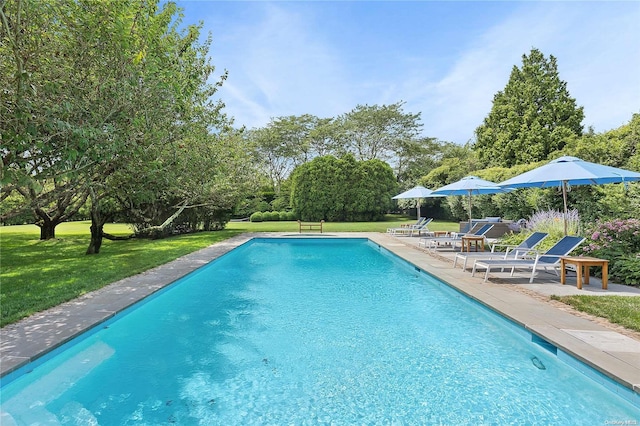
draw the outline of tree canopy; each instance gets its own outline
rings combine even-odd
[[[492,110],[476,130],[476,142],[474,147],[483,163],[489,166],[510,166],[529,163],[547,159],[550,153],[561,150],[566,143],[567,139],[582,134],[583,108],[576,105],[576,100],[570,96],[566,83],[559,78],[556,58],[550,54],[548,59],[538,50],[534,48],[529,55],[523,55],[521,68],[514,66],[505,89],[494,95]]]
[[[430,164],[429,158],[436,143],[436,139],[420,137],[420,114],[407,113],[403,110],[404,102],[398,102],[388,105],[358,105],[349,112],[333,118],[319,118],[308,114],[273,118],[265,127],[251,130],[248,135],[253,144],[263,169],[278,193],[281,185],[295,167],[319,156],[332,155],[339,157],[350,153],[357,160],[377,159],[394,165],[397,175],[401,180],[407,177],[415,180],[420,171]],[[419,163],[423,159],[427,159],[427,163]]]
[[[1,8],[0,84],[3,88],[3,101],[0,106],[2,145],[2,198],[12,200],[13,211],[3,208],[3,215],[17,214],[20,206],[30,209],[39,217],[43,238],[53,238],[56,224],[73,216],[88,199],[92,221],[92,243],[87,252],[98,252],[103,223],[116,217],[137,223],[163,227],[184,211],[209,210],[200,217],[211,217],[211,211],[231,211],[234,203],[246,192],[252,169],[244,139],[231,128],[231,122],[222,111],[223,102],[211,100],[227,74],[211,84],[214,67],[208,58],[210,39],[200,42],[200,27],[193,25],[182,26],[180,11],[174,3],[154,1],[104,2],[65,0],[43,0],[38,2],[9,1]]]
[[[397,102],[390,105],[359,105],[351,111],[345,114],[339,118],[341,125],[339,137],[343,142],[343,149],[353,154],[357,160],[366,160],[377,159],[385,161],[393,160],[398,152],[402,150],[404,142],[417,138],[422,125],[419,122],[420,114],[407,113],[403,111],[404,102]]]

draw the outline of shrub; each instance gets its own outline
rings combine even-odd
[[[345,221],[349,222],[382,220],[385,214],[392,206],[392,198],[397,192],[397,184],[393,171],[389,165],[379,160],[356,161],[352,155],[346,155],[338,159],[332,156],[316,157],[311,161],[298,166],[291,174],[291,205],[301,219],[308,221]]]
[[[585,254],[609,260],[609,266],[613,280],[629,285],[640,286],[640,219],[627,219],[602,222],[598,221],[588,227],[586,231],[588,237],[587,244],[582,248]]]
[[[262,217],[264,222],[272,221],[272,216],[271,211],[264,211],[266,212],[262,212]]]
[[[620,283],[632,286],[640,287],[640,258],[637,256],[628,256],[626,257],[621,257],[617,259],[610,269],[611,276],[616,277],[616,281],[620,282]]]
[[[297,216],[295,212],[293,211],[288,211],[290,212],[286,212],[287,218],[286,220],[290,221],[294,221],[297,220]]]
[[[263,215],[263,213],[259,212],[254,212],[250,217],[250,221],[253,222],[261,222],[264,220]]]
[[[279,212],[271,211],[272,212],[265,213],[265,221],[278,221],[280,220],[280,216]]]
[[[289,204],[290,195],[291,194],[287,193],[286,194],[282,194],[280,195],[271,202],[271,206],[272,210],[277,210],[282,211],[288,208]]]
[[[539,232],[544,232],[550,234],[547,239],[558,240],[564,236],[564,213],[556,210],[551,210],[547,211],[535,212],[527,222],[526,226],[528,230]],[[574,209],[567,212],[567,235],[577,235],[579,232],[579,225],[580,223],[578,211]]]
[[[515,246],[518,245],[524,241],[530,234],[530,232],[517,232],[519,233],[512,232],[508,232],[498,239],[500,244]]]
[[[523,230],[515,224],[509,227],[511,231],[499,239],[502,244],[517,245],[523,241],[533,232],[543,232],[549,234],[536,248],[537,251],[543,252],[549,249],[564,237],[564,228],[563,213],[558,211],[550,210],[548,211],[538,212],[531,216],[526,222],[526,228]],[[578,230],[579,218],[577,210],[569,210],[567,216],[568,216],[567,229],[569,234],[577,234]]]

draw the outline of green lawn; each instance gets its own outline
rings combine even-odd
[[[297,222],[231,222],[224,231],[208,232],[179,236],[161,240],[148,240],[104,241],[100,255],[88,256],[84,254],[89,242],[89,221],[63,223],[56,228],[56,240],[39,241],[39,229],[34,225],[0,227],[0,326],[7,325],[34,313],[47,309],[118,280],[144,271],[186,254],[243,232],[298,232]],[[640,297],[630,299],[611,296],[588,297],[584,296],[557,299],[572,305],[577,309],[607,318],[630,329],[640,331]],[[323,232],[385,232],[387,228],[414,222],[400,216],[388,216],[386,222],[326,223]],[[106,232],[117,235],[125,235],[132,232],[127,225],[109,224],[104,227]],[[456,230],[458,225],[453,222],[433,222],[428,226],[432,230]]]
[[[387,228],[398,227],[402,224],[415,223],[415,220],[411,220],[395,216],[389,215],[386,221],[378,222],[328,222],[323,225],[323,232],[386,232]],[[227,229],[245,232],[298,232],[298,223],[294,221],[276,222],[253,222],[231,222],[227,225]],[[430,230],[435,231],[442,230],[457,231],[459,226],[457,222],[431,222],[428,226]]]
[[[596,316],[606,318],[611,322],[621,325],[626,328],[640,332],[640,297],[612,296],[588,296],[580,295],[578,296],[552,296],[552,299],[560,301],[571,306],[577,310]]]
[[[138,240],[114,241],[104,240],[100,254],[89,256],[84,254],[89,243],[89,222],[75,222],[58,225],[55,240],[39,241],[39,228],[33,225],[0,227],[0,327],[102,287],[112,282],[144,271],[172,260],[183,255],[238,234],[237,230],[229,230],[180,236],[162,240]],[[114,234],[127,234],[132,232],[127,225],[107,225],[105,231]]]

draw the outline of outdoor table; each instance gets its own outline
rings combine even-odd
[[[477,252],[480,246],[480,251],[484,251],[484,243],[485,237],[483,236],[469,235],[465,235],[461,237],[462,242],[461,253],[465,251],[470,252],[471,243],[475,243],[475,251]]]
[[[561,284],[566,284],[566,265],[575,265],[577,276],[577,288],[582,289],[583,276],[584,278],[584,283],[588,285],[589,283],[589,268],[592,266],[602,266],[602,289],[607,289],[608,279],[608,260],[591,257],[571,256],[566,256],[560,258],[561,264]]]

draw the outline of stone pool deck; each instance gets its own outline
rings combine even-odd
[[[528,274],[520,273],[511,278],[508,273],[490,274],[490,282],[482,283],[483,276],[472,277],[470,273],[453,267],[454,250],[448,249],[430,253],[418,247],[418,238],[406,237],[394,237],[379,233],[333,233],[329,234],[256,233],[240,235],[190,254],[136,276],[127,278],[71,301],[0,329],[0,375],[4,376],[65,343],[90,328],[110,318],[138,301],[255,237],[322,237],[367,238],[409,262],[421,270],[435,276],[480,303],[497,311],[529,331],[620,384],[609,388],[629,398],[629,390],[633,390],[631,400],[640,407],[640,334],[609,324],[605,321],[574,312],[559,302],[549,301],[548,296],[576,294],[640,296],[640,289],[609,283],[608,290],[601,290],[599,280],[592,277],[591,284],[578,291],[575,284],[575,276],[569,277],[567,285],[561,285],[557,276],[540,272],[532,285],[528,283]]]

